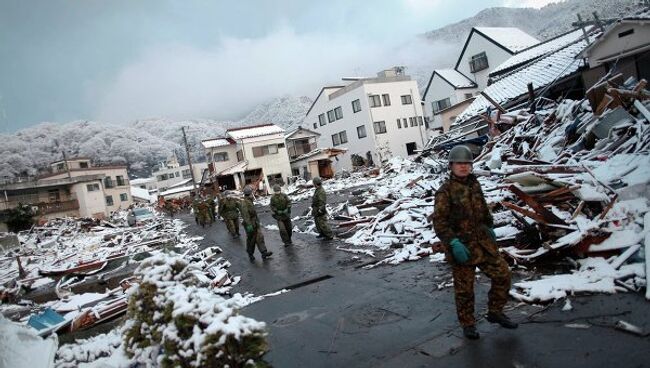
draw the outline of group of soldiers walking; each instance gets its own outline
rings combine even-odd
[[[485,319],[509,329],[517,328],[517,324],[509,319],[503,312],[507,300],[511,282],[511,273],[507,263],[499,252],[495,236],[493,219],[477,178],[472,173],[473,153],[465,146],[455,146],[449,153],[450,176],[436,192],[434,212],[432,216],[433,226],[438,237],[445,246],[447,259],[452,269],[457,315],[465,336],[469,339],[476,339],[480,337],[475,327],[476,321],[474,314],[474,283],[477,267],[491,279],[491,288],[488,294],[488,312]],[[239,237],[239,214],[247,236],[247,252],[251,261],[255,260],[254,254],[256,247],[264,259],[270,258],[273,253],[266,248],[260,222],[253,201],[253,189],[248,185],[244,190],[244,197],[240,202],[230,193],[219,199],[219,213],[223,218],[232,237]],[[292,245],[291,200],[277,185],[272,188],[274,193],[270,201],[272,216],[277,222],[281,238],[285,246]],[[327,222],[326,195],[320,178],[316,177],[312,181],[316,188],[312,200],[311,208],[316,230],[319,238],[332,239],[333,235]],[[211,203],[209,198],[198,206],[198,221],[203,225],[203,217],[215,218],[214,211],[210,213]]]
[[[230,235],[234,238],[240,238],[240,219],[246,234],[246,250],[251,262],[255,262],[255,248],[260,252],[262,259],[269,259],[274,252],[267,250],[257,211],[253,202],[253,190],[252,186],[246,186],[243,191],[244,197],[240,200],[233,191],[227,191],[219,194],[217,201],[211,196],[195,197],[192,203],[196,223],[204,227],[209,226],[216,220],[217,215],[222,218]],[[293,229],[291,218],[291,211],[292,203],[290,197],[282,193],[280,185],[274,185],[270,205],[272,216],[276,221],[284,246],[291,246]],[[333,239],[333,234],[327,222],[326,194],[322,186],[322,180],[317,177],[312,180],[316,188],[312,202],[312,212],[318,237],[329,240]],[[218,201],[218,208],[215,206]]]

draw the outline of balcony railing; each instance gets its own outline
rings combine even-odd
[[[38,207],[39,214],[50,214],[59,212],[63,212],[77,210],[79,209],[79,205],[78,200],[74,199],[72,200],[64,201],[48,203],[39,203],[35,205]]]
[[[301,144],[293,144],[295,145],[289,147],[289,154],[290,158],[294,158],[296,157],[312,151],[312,150],[316,149],[316,144],[314,143],[303,143]]]

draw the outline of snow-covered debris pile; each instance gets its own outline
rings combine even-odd
[[[515,296],[525,301],[554,299],[576,291],[594,291],[639,290],[645,286],[643,260],[646,256],[650,222],[647,218],[650,210],[650,115],[648,111],[650,95],[645,89],[646,82],[630,79],[618,85],[611,79],[604,83],[603,92],[598,99],[593,89],[588,92],[589,100],[576,101],[565,99],[556,104],[547,102],[545,107],[535,112],[523,109],[483,116],[486,126],[473,129],[473,136],[456,132],[431,143],[429,150],[433,157],[446,155],[447,150],[457,144],[484,145],[474,163],[475,173],[484,176],[482,186],[495,218],[497,238],[502,250],[513,262],[522,264],[550,260],[560,257],[588,257],[574,273],[516,284]]]
[[[371,246],[380,250],[396,249],[391,256],[379,262],[395,264],[408,260],[416,260],[433,252],[432,246],[437,240],[429,220],[434,204],[434,194],[443,179],[441,173],[444,168],[444,163],[428,159],[421,163],[415,163],[397,156],[385,164],[376,180],[376,184],[366,190],[363,196],[366,200],[360,204],[348,206],[348,213],[355,218],[340,223],[338,228],[351,228],[347,231],[354,234],[345,241],[354,246],[366,247]],[[375,215],[363,217],[362,213],[369,208],[382,209]],[[341,250],[362,253],[360,249],[350,249],[346,248]]]
[[[58,367],[71,367],[100,358],[114,366],[124,367],[138,365],[157,366],[234,367],[263,365],[262,356],[267,351],[265,324],[239,314],[238,309],[257,300],[237,294],[230,300],[215,294],[210,288],[210,283],[200,278],[201,267],[195,263],[190,263],[182,257],[161,254],[144,260],[133,275],[142,281],[138,286],[131,288],[128,293],[129,304],[126,323],[118,329],[75,344],[65,345],[58,350],[56,363]]]

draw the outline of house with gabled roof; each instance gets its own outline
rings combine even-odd
[[[438,69],[433,71],[423,94],[423,101],[425,114],[434,128],[442,128],[446,133],[452,121],[456,118],[450,111],[456,111],[471,102],[476,95],[488,85],[491,69],[500,65],[513,56],[539,43],[537,39],[517,28],[509,27],[474,27],[470,32],[458,57],[453,69]],[[445,119],[441,116],[445,112]]]
[[[291,174],[291,168],[289,164],[289,158],[285,142],[285,129],[273,124],[263,124],[259,125],[228,129],[224,136],[205,140],[201,142],[208,159],[208,180],[218,186],[227,189],[241,189],[248,184],[256,189],[262,187],[267,190],[274,184],[286,185]]]

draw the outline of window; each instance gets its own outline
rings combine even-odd
[[[374,129],[375,134],[383,134],[387,132],[386,128],[385,121],[379,121],[373,123]]]
[[[316,129],[317,129],[318,124],[317,123],[313,123],[313,128]]]
[[[180,177],[180,172],[175,172],[175,177]]]
[[[342,109],[340,106],[334,109],[335,115],[336,120],[342,119],[343,117]]]
[[[285,143],[280,143],[278,144],[277,145],[278,148],[283,148],[285,147]]]
[[[110,206],[114,205],[114,203],[113,199],[111,195],[109,195],[105,197],[106,203],[109,207]]]
[[[191,178],[191,173],[190,169],[185,169],[182,171],[182,175],[183,179],[187,179]]]
[[[414,127],[415,125],[413,117],[409,117],[408,120],[409,118],[409,125],[410,127]]]
[[[326,123],[325,114],[323,113],[318,116],[319,120],[319,125],[322,126],[326,125]]]
[[[473,98],[471,97],[473,96],[472,93],[465,93],[464,96],[465,99]]]
[[[385,106],[389,106],[391,105],[390,98],[389,94],[382,94],[383,105]]]
[[[265,155],[277,154],[278,152],[278,146],[277,144],[274,144],[270,145],[254,147],[252,148],[253,154],[254,157],[267,156]]]
[[[333,146],[337,146],[341,144],[340,140],[339,135],[338,133],[331,135],[332,139],[332,142]]]
[[[361,111],[361,108],[360,101],[361,100],[357,99],[353,101],[352,102],[352,107],[353,113],[355,113]]]
[[[397,120],[397,125],[398,129],[402,128],[401,124],[401,120],[399,117]]]
[[[470,71],[473,73],[486,69],[489,67],[488,62],[488,60],[485,52],[482,52],[471,57],[470,62],[469,60]]]
[[[213,154],[213,161],[216,162],[222,162],[227,161],[229,160],[228,153],[226,152],[218,152]]]
[[[421,126],[425,123],[423,123],[423,118],[420,116],[418,116],[417,119],[419,125]]]
[[[346,131],[342,131],[338,133],[332,135],[332,140],[333,146],[335,146],[346,143],[348,142],[347,137]]]
[[[450,107],[451,106],[450,102],[450,98],[446,98],[444,99],[432,102],[432,106],[434,114],[439,112]]]
[[[125,181],[123,176],[116,176],[117,187],[118,186],[123,186],[125,185]]]
[[[80,168],[87,168],[89,167],[88,162],[80,162],[79,164]]]
[[[380,96],[378,95],[370,95],[369,97],[370,107],[380,107],[381,105]]]
[[[330,123],[334,122],[336,120],[336,116],[334,110],[330,110],[327,112],[328,122]]]
[[[633,28],[619,33],[618,36],[618,38],[622,38],[635,33]]]
[[[240,150],[236,152],[237,161],[239,162],[243,161],[244,157],[243,156],[243,152],[244,151]]]
[[[402,124],[403,128],[407,128],[408,127],[407,123],[407,119],[405,118],[402,119]]]
[[[123,202],[128,201],[128,197],[127,193],[121,193],[120,196],[120,200]]]
[[[60,171],[64,170],[65,166],[65,163],[60,163],[58,164],[57,165],[57,170]]]
[[[60,201],[60,194],[58,189],[51,189],[53,190],[48,190],[48,198],[49,202],[56,202]]]
[[[104,187],[109,189],[114,187],[115,186],[113,182],[111,177],[105,177],[104,180]]]
[[[417,149],[417,144],[414,142],[408,142],[410,143],[406,143],[407,156],[408,154],[409,156],[415,154],[415,150]]]
[[[361,125],[356,128],[357,130],[358,137],[359,139],[364,138],[367,136],[366,129],[365,130],[365,125]]]
[[[401,97],[401,101],[402,105],[407,105],[412,104],[412,99],[411,95],[402,95]]]

